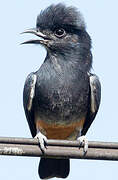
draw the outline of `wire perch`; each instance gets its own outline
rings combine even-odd
[[[56,140],[48,140],[47,144],[46,145],[46,149],[45,154],[43,154],[39,147],[38,140],[36,139],[30,138],[22,138],[4,137],[0,137],[0,155],[4,155],[21,156],[40,157],[68,158],[79,159],[84,159],[103,160],[110,160],[117,161],[118,159],[118,142],[107,142],[89,141],[88,144],[89,148],[86,154],[83,154],[83,146],[80,147],[79,141]]]

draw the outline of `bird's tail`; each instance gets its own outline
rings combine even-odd
[[[66,178],[68,176],[70,168],[70,164],[69,159],[57,159],[45,158],[41,158],[38,171],[39,173],[40,178],[43,179],[47,179],[55,177],[62,178]]]

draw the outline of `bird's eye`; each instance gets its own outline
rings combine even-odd
[[[64,29],[60,28],[62,29],[56,29],[55,32],[55,36],[56,36],[60,38],[64,36],[65,36],[66,33]]]

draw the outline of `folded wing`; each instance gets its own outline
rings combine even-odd
[[[35,94],[35,90],[36,80],[37,78],[35,73],[30,73],[32,74],[29,74],[27,78],[24,86],[23,97],[23,103],[26,116],[30,129],[31,133],[33,137],[36,135],[36,128],[34,118],[34,107],[35,103],[34,102]]]
[[[82,134],[83,135],[85,135],[89,128],[91,124],[95,118],[99,108],[101,97],[101,85],[98,77],[94,74],[89,74],[90,88],[89,103],[88,112],[87,114],[85,123],[83,127]]]

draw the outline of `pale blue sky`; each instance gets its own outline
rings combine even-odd
[[[30,0],[22,0],[18,1],[14,0],[9,1],[5,0],[0,2],[0,75],[0,136],[19,137],[31,137],[28,125],[26,121],[22,104],[22,93],[25,79],[28,74],[29,73],[38,69],[43,61],[45,56],[45,51],[42,47],[29,45],[20,46],[19,44],[24,40],[28,40],[30,36],[28,35],[21,36],[20,33],[26,29],[35,26],[35,20],[41,9],[43,9],[52,3],[63,2],[59,0],[46,0],[42,1],[38,0],[28,1]],[[87,30],[91,36],[93,42],[93,46],[92,50],[93,54],[93,65],[94,71],[100,78],[102,85],[102,100],[99,112],[95,120],[87,134],[88,140],[111,141],[118,141],[118,119],[117,115],[118,105],[118,47],[118,25],[117,21],[118,15],[118,4],[117,0],[78,0],[65,0],[66,4],[76,6],[83,13],[87,26]],[[117,173],[118,169],[118,162],[83,160],[71,160],[71,170],[68,180],[83,179],[91,180],[92,179],[96,180],[105,179],[109,180],[113,179],[117,179],[118,175]],[[37,180],[39,179],[37,171],[38,168],[39,158],[21,157],[0,156],[0,179],[5,180],[23,180],[27,179],[32,180]]]

